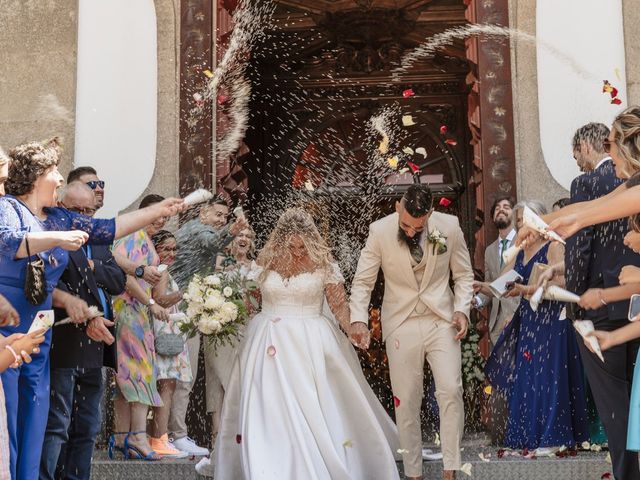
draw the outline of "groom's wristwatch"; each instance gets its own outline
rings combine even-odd
[[[143,278],[145,269],[145,265],[141,265],[137,267],[136,268],[134,272],[136,278]]]
[[[149,301],[146,306],[149,307],[150,307],[156,304],[155,300],[152,298],[150,298]]]

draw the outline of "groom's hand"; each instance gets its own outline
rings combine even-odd
[[[453,315],[452,325],[456,329],[457,333],[455,337],[456,340],[460,340],[466,337],[468,329],[468,319],[463,313],[455,311]]]
[[[364,350],[368,349],[370,341],[370,332],[368,328],[368,325],[363,322],[355,322],[350,325],[349,338],[353,345]]]

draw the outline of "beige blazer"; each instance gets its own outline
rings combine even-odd
[[[520,302],[520,297],[511,297],[500,299],[492,295],[491,300],[491,310],[489,320],[489,332],[492,345],[496,342],[505,325],[510,321]],[[491,282],[498,278],[501,272],[498,254],[498,238],[485,249],[485,282]],[[507,244],[507,248],[512,246],[515,238]],[[482,295],[484,302],[488,300],[486,296]]]
[[[394,213],[371,224],[369,236],[360,256],[356,273],[352,284],[350,304],[351,314],[351,322],[368,322],[368,310],[371,293],[375,285],[379,269],[382,268],[385,279],[385,288],[381,316],[381,322],[383,337],[387,337],[411,315],[421,300],[435,315],[446,321],[452,321],[454,311],[462,312],[468,319],[473,290],[473,273],[469,253],[457,217],[445,214],[434,212],[428,220],[428,231],[437,229],[446,236],[447,251],[441,254],[434,253],[433,246],[425,239],[424,252],[427,257],[422,282],[417,282],[412,266],[410,252],[408,246],[398,240],[398,214]],[[450,278],[455,284],[452,292],[450,285]]]

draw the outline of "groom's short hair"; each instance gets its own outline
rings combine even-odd
[[[427,215],[431,209],[433,204],[433,197],[430,188],[426,185],[420,185],[414,184],[409,187],[403,198],[403,204],[406,211],[411,217],[418,218]]]

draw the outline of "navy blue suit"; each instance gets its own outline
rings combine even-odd
[[[627,480],[640,480],[640,475],[637,452],[626,451],[629,400],[634,366],[639,344],[635,341],[614,347],[604,352],[604,364],[579,341],[581,357],[598,412],[603,423],[608,438],[615,478]],[[565,260],[567,289],[580,295],[591,288],[611,288],[619,285],[618,277],[623,266],[628,265],[640,266],[640,256],[625,246],[623,241],[628,229],[627,218],[615,221],[602,223],[582,230],[566,241]],[[624,182],[616,177],[613,162],[608,159],[598,168],[574,179],[571,186],[571,203],[593,200],[609,193]],[[568,308],[568,316],[572,319],[591,319],[596,329],[611,331],[627,324],[629,300],[611,303],[598,309],[587,311],[577,308]]]

